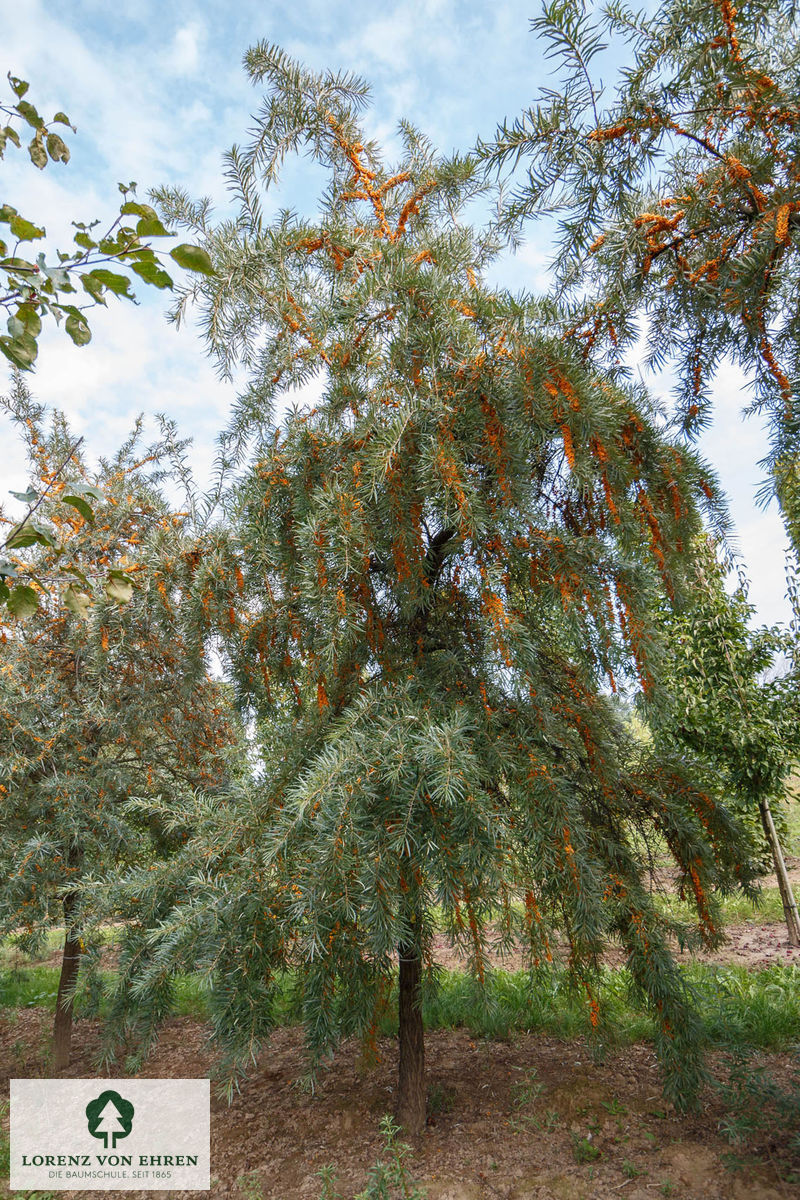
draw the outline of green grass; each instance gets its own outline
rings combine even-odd
[[[33,965],[28,967],[0,968],[0,1007],[43,1007],[55,1010],[60,968]],[[198,977],[184,975],[177,978],[175,988],[175,1014],[180,1015],[190,1015],[203,1019],[208,1013],[205,989]],[[88,1006],[79,988],[75,1006],[76,1015],[81,1016]],[[100,975],[109,984],[112,980],[112,973],[105,972]],[[107,1005],[101,1001],[100,1015],[104,1015]]]
[[[574,990],[562,969],[535,976],[498,970],[488,973],[484,989],[471,977],[458,972],[442,972],[440,986],[424,999],[424,1017],[427,1029],[464,1027],[477,1037],[506,1040],[516,1032],[542,1031],[567,1039],[592,1033],[585,998]],[[777,1049],[800,1042],[800,966],[776,964],[755,972],[742,967],[693,964],[681,968],[697,993],[699,1010],[711,1044],[742,1044]],[[603,969],[598,990],[605,1039],[616,1045],[653,1037],[654,1021],[630,1002],[628,971]],[[34,967],[23,970],[0,970],[0,1007],[39,1006],[54,1010],[58,979],[56,968]],[[176,982],[175,1013],[202,1019],[208,1016],[208,993],[197,976],[179,976]],[[289,977],[278,1001],[279,1023],[292,1024],[298,1020]],[[380,1029],[386,1036],[396,1031],[395,1007],[390,1004]],[[80,1015],[84,1007],[80,993],[76,1002],[76,1015]]]
[[[555,971],[532,978],[527,973],[496,970],[487,975],[485,988],[481,988],[474,979],[459,972],[443,972],[440,988],[424,1002],[423,1011],[426,1027],[430,1029],[464,1027],[476,1036],[491,1039],[507,1039],[515,1032],[543,1031],[567,1039],[587,1034],[591,1028],[585,1002],[570,985],[566,972]],[[652,1026],[647,1017],[631,1008],[624,998],[628,981],[620,978],[621,972],[603,972],[603,994],[608,1022],[615,1041],[626,1043],[649,1036]]]
[[[762,887],[758,899],[755,903],[740,894],[722,897],[720,901],[720,914],[724,925],[751,923],[758,925],[783,922],[784,916],[778,887]],[[696,922],[697,916],[693,907],[673,894],[668,894],[657,898],[656,902],[659,908],[674,919],[689,923]]]
[[[0,968],[0,1007],[21,1007],[40,1006],[54,1009],[60,971],[53,967],[31,966],[22,969],[8,968]]]
[[[739,966],[723,966],[695,965],[687,969],[687,975],[696,986],[700,1001],[700,1009],[709,1038],[713,1043],[745,1045],[777,1049],[800,1043],[800,966],[777,964],[753,972]]]
[[[46,931],[43,948],[40,954],[30,957],[15,946],[12,939],[0,944],[0,969],[13,967],[25,963],[37,963],[50,958],[53,953],[60,950],[63,943],[63,930],[57,928]]]
[[[192,1016],[202,1019],[208,1016],[207,991],[198,976],[181,975],[176,978],[175,991],[175,1013],[179,1015]]]
[[[0,944],[0,969],[31,964],[38,964],[48,961],[55,953],[60,955],[63,946],[64,932],[63,927],[54,927],[44,932],[42,949],[38,954],[31,956],[19,949],[11,938]],[[108,946],[113,945],[119,938],[121,931],[117,926],[106,926],[98,931],[99,941]]]
[[[566,1039],[592,1034],[586,1000],[571,987],[564,970],[532,979],[524,972],[510,973],[498,970],[488,976],[484,990],[470,977],[454,972],[444,973],[438,990],[426,999],[423,1010],[427,1029],[464,1027],[476,1036],[489,1039],[507,1039],[517,1032],[541,1031]],[[780,1049],[800,1042],[800,966],[775,965],[753,973],[744,968],[694,964],[682,969],[698,996],[698,1007],[711,1044],[741,1044],[766,1049]],[[603,970],[597,995],[602,1009],[604,1038],[613,1045],[652,1039],[655,1027],[652,1018],[631,1003],[627,970]],[[395,1024],[389,1010],[382,1031],[387,1034],[394,1032]]]

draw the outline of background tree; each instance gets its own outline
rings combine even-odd
[[[224,369],[241,362],[252,372],[225,447],[228,457],[252,447],[233,512],[242,572],[209,555],[196,579],[196,595],[224,643],[242,703],[273,728],[256,787],[235,805],[209,809],[184,853],[185,872],[139,873],[125,887],[154,914],[156,926],[119,994],[157,997],[166,974],[191,961],[213,978],[212,1017],[233,1065],[245,1063],[273,1024],[280,972],[294,967],[313,1062],[350,1032],[370,1040],[399,966],[399,1119],[414,1132],[426,1118],[421,984],[434,978],[432,938],[439,919],[483,980],[489,941],[523,941],[532,964],[551,959],[554,928],[567,934],[569,969],[599,1021],[593,982],[608,937],[622,938],[636,991],[655,1013],[669,1094],[685,1103],[699,1081],[698,1029],[686,987],[666,945],[669,922],[659,914],[645,882],[636,831],[663,834],[697,903],[701,935],[714,940],[713,893],[748,881],[744,843],[724,808],[692,783],[675,758],[642,757],[629,743],[605,689],[631,670],[652,689],[656,654],[650,606],[652,590],[680,593],[691,573],[686,549],[700,528],[699,505],[716,517],[709,472],[660,430],[646,396],[585,367],[573,344],[550,335],[537,304],[491,290],[482,277],[499,246],[492,234],[471,228],[464,210],[485,190],[472,161],[439,158],[416,129],[401,125],[402,159],[389,166],[358,123],[367,88],[359,79],[307,72],[275,48],[260,43],[245,57],[249,75],[270,87],[252,144],[228,158],[241,209],[233,220],[212,228],[205,209],[175,191],[160,194],[165,218],[202,236],[218,274],[196,288],[210,343]],[[270,224],[261,217],[260,186],[271,186],[287,153],[309,152],[327,173],[327,188],[311,221],[284,211]],[[270,407],[283,388],[319,374],[319,402],[274,425]]]
[[[800,921],[777,830],[788,779],[799,753],[797,679],[788,667],[789,637],[772,628],[749,629],[754,612],[743,586],[731,597],[725,592],[725,570],[707,541],[696,547],[701,566],[690,600],[680,611],[664,611],[665,652],[660,671],[662,687],[646,707],[659,747],[688,752],[703,762],[716,774],[718,789],[740,821],[750,828],[754,844],[763,846],[777,877],[790,943],[800,946]]]
[[[500,128],[495,142],[480,151],[496,169],[523,160],[527,171],[510,198],[503,220],[514,229],[527,219],[556,213],[561,237],[556,263],[561,294],[572,301],[565,325],[582,340],[587,356],[614,359],[636,339],[644,317],[651,365],[672,364],[678,375],[677,401],[684,428],[695,431],[708,419],[714,370],[725,357],[738,362],[755,387],[752,409],[769,414],[771,489],[776,490],[794,547],[800,546],[800,485],[798,481],[800,322],[796,300],[800,277],[800,32],[794,3],[750,0],[736,7],[728,0],[668,0],[653,11],[635,11],[614,0],[594,14],[576,0],[553,0],[532,24],[563,68],[559,89],[549,89],[522,116]],[[618,72],[613,94],[597,80],[606,34],[627,65]]]
[[[143,451],[138,427],[116,456],[93,472],[75,450],[75,441],[60,414],[46,427],[44,410],[19,388],[3,403],[26,441],[32,476],[45,499],[36,514],[48,538],[13,551],[14,568],[23,575],[35,558],[36,578],[25,586],[39,603],[0,609],[0,758],[4,765],[2,784],[3,819],[0,840],[0,934],[33,951],[53,926],[64,926],[64,948],[54,1027],[55,1068],[68,1063],[74,994],[84,942],[77,902],[78,883],[121,864],[148,860],[171,849],[170,838],[126,807],[129,796],[162,797],[166,806],[180,810],[183,797],[194,787],[214,788],[225,778],[225,752],[235,736],[225,686],[208,678],[199,646],[185,634],[180,615],[181,590],[188,586],[194,557],[189,547],[187,514],[173,512],[156,486],[156,473],[169,469],[168,444]],[[64,604],[43,589],[66,569]],[[81,487],[92,489],[93,512],[81,498]]]
[[[0,351],[18,369],[29,370],[36,359],[43,316],[53,317],[58,324],[63,320],[65,331],[76,345],[83,346],[92,339],[86,311],[98,304],[105,305],[108,294],[135,300],[130,284],[139,280],[163,290],[172,288],[172,280],[149,240],[171,236],[152,207],[136,200],[135,183],[118,185],[124,199],[117,218],[103,233],[96,229],[100,222],[74,222],[76,250],[39,253],[33,263],[19,247],[45,239],[46,230],[6,202],[0,206],[0,225],[8,226],[8,242],[0,236],[0,306],[8,313],[8,334],[0,336]],[[27,148],[32,164],[42,170],[51,162],[68,163],[71,154],[59,131],[73,127],[64,112],[59,112],[47,123],[27,97],[29,83],[8,74],[13,100],[0,106],[0,113],[7,123],[0,130],[0,160],[9,143],[21,149],[20,131],[34,131]],[[182,243],[168,252],[178,266],[206,273],[212,268],[202,248]]]

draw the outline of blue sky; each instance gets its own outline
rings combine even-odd
[[[47,227],[49,245],[67,246],[72,238],[71,220],[112,219],[119,201],[116,182],[136,180],[143,199],[149,187],[178,183],[195,196],[209,195],[221,211],[227,203],[220,156],[234,142],[244,142],[260,97],[246,80],[240,61],[248,46],[264,38],[313,66],[357,71],[373,85],[373,106],[367,122],[372,135],[390,145],[401,116],[420,126],[442,150],[468,149],[477,135],[490,136],[499,120],[516,115],[549,80],[550,67],[528,24],[538,10],[536,0],[479,5],[451,0],[418,0],[379,6],[318,0],[272,3],[175,2],[87,0],[58,5],[31,0],[22,5],[0,0],[5,49],[3,68],[31,82],[30,98],[46,117],[63,108],[79,129],[70,140],[72,162],[39,172],[19,153],[3,161],[3,200]],[[209,474],[216,434],[225,422],[232,397],[232,386],[219,382],[190,323],[179,331],[165,323],[163,294],[145,295],[140,287],[141,305],[112,304],[92,316],[93,343],[79,350],[59,330],[44,334],[32,386],[38,399],[66,411],[91,454],[113,453],[137,413],[168,412],[195,441],[194,460],[199,479]],[[766,512],[754,506],[766,444],[758,421],[739,417],[746,398],[745,382],[733,367],[722,367],[716,385],[716,419],[700,445],[718,473],[730,500],[737,538],[761,621],[788,617],[784,593],[784,535],[774,504]],[[541,290],[547,285],[550,227],[531,226],[528,243],[499,273],[508,286]],[[2,426],[5,489],[25,483],[22,460]],[[296,177],[287,201],[297,204],[300,177]],[[669,381],[650,378],[653,390],[665,392]]]

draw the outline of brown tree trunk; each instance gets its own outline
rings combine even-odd
[[[425,1126],[426,1116],[425,1056],[421,996],[421,962],[418,946],[411,944],[401,944],[399,948],[399,1067],[397,1115],[398,1123],[408,1135],[419,1134]]]
[[[74,1001],[71,993],[79,972],[81,949],[80,939],[71,926],[71,919],[75,904],[75,894],[69,894],[64,899],[63,905],[65,924],[65,933],[62,960],[53,1031],[53,1066],[57,1072],[69,1066],[73,1018]]]
[[[768,800],[763,798],[760,805],[760,814],[763,829],[772,853],[790,944],[794,946],[800,946],[800,916],[787,871],[779,839],[774,824]]]

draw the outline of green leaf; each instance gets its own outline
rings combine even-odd
[[[71,283],[68,270],[61,266],[51,267],[47,265],[44,253],[40,252],[37,256],[37,263],[40,270],[52,283],[56,289],[71,292],[75,291]]]
[[[9,204],[0,205],[0,222],[9,223],[13,217],[17,215],[17,210]]]
[[[127,603],[130,599],[133,593],[134,586],[133,581],[119,571],[111,571],[105,585],[105,590],[107,595],[121,604]]]
[[[66,331],[76,345],[81,346],[88,344],[91,340],[91,331],[88,324],[83,317],[70,314],[67,318],[65,325]]]
[[[200,247],[188,244],[181,244],[170,251],[170,256],[183,268],[213,277],[216,273],[210,258],[206,251]]]
[[[38,498],[39,494],[36,490],[31,488],[24,492],[10,491],[10,495],[19,500],[27,505],[33,504]]]
[[[36,592],[32,587],[25,585],[18,585],[11,592],[7,602],[7,606],[14,616],[22,620],[34,614],[38,608],[38,597]]]
[[[63,565],[58,568],[63,573],[73,575],[83,584],[86,589],[90,589],[91,587],[89,580],[81,570],[73,565]]]
[[[47,135],[46,142],[47,151],[52,161],[68,163],[70,157],[70,152],[68,147],[61,137],[53,131]]]
[[[153,259],[131,263],[131,269],[146,282],[162,289],[172,287],[173,282],[168,273],[161,268],[157,261]]]
[[[62,494],[61,501],[74,507],[81,515],[86,522],[90,524],[94,524],[94,514],[92,509],[85,499],[79,496],[66,494]]]
[[[26,94],[29,89],[29,83],[14,76],[9,72],[7,76],[11,87],[17,97],[20,99]]]
[[[128,277],[102,268],[98,268],[89,273],[89,277],[96,280],[109,290],[116,294],[131,299],[135,298],[129,290],[130,286],[130,281]]]
[[[37,134],[45,128],[45,123],[34,106],[27,101],[21,100],[15,107],[16,111],[26,120],[28,124],[36,130]]]
[[[91,295],[95,302],[105,306],[106,301],[103,295],[105,288],[101,281],[95,279],[91,273],[80,275],[82,285],[87,292]]]
[[[36,135],[29,144],[28,149],[31,160],[36,167],[43,170],[47,163],[47,153],[40,134]]]
[[[10,595],[10,591],[7,585],[3,581],[1,573],[0,576],[0,605],[4,604],[8,599]]]
[[[156,211],[148,204],[132,201],[127,201],[120,206],[120,215],[135,215],[142,218],[151,219],[158,219]]]
[[[0,578],[5,579],[12,578],[16,578],[18,573],[16,567],[8,560],[4,558],[0,558]]]
[[[19,149],[21,145],[21,140],[16,130],[12,126],[8,125],[4,128],[3,132],[7,138],[11,140]]]
[[[162,223],[156,216],[152,218],[143,218],[137,223],[136,230],[137,234],[141,237],[155,237],[173,236],[172,232],[167,230]]]
[[[13,317],[21,327],[21,331],[28,334],[32,339],[38,337],[42,327],[41,319],[37,308],[31,304],[24,304],[19,307]]]
[[[64,124],[74,129],[67,115],[63,111],[59,111],[54,115],[53,120],[54,123],[59,123]]]
[[[18,241],[30,241],[39,239],[45,236],[45,228],[37,226],[23,217],[15,214],[9,221],[11,231]]]
[[[122,229],[118,229],[116,237],[110,238],[104,238],[99,241],[98,248],[101,253],[110,257],[115,257],[119,255],[123,249],[127,248],[131,243],[131,238],[135,236],[132,232],[128,234],[124,233]]]
[[[93,485],[89,485],[79,481],[66,482],[65,491],[72,495],[87,497],[100,501],[104,499],[102,491]]]
[[[35,339],[25,334],[13,337],[0,336],[0,350],[10,362],[22,370],[29,370],[37,357],[38,347]]]
[[[33,521],[28,520],[14,530],[5,542],[5,548],[10,550],[24,548],[36,544],[43,544],[55,548],[57,544],[51,533],[43,526]]]
[[[75,242],[84,249],[89,250],[94,250],[97,246],[97,242],[92,239],[86,232],[79,232],[74,237]]]
[[[64,603],[68,610],[80,618],[86,620],[92,606],[92,598],[88,593],[77,591],[72,584],[68,585],[63,594]]]
[[[33,274],[37,274],[37,269],[36,265],[24,259],[17,257],[11,257],[0,260],[0,269],[10,272],[23,272]]]

